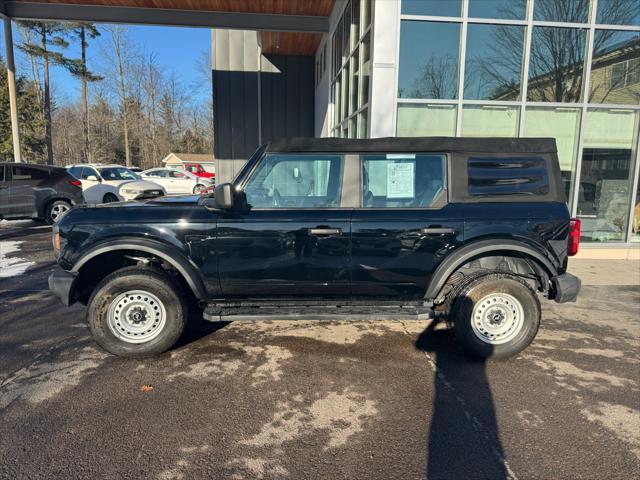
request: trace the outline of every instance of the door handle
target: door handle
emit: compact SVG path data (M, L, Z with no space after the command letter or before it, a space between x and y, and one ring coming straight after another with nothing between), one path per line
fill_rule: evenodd
M422 228L421 232L426 235L454 235L458 232L455 228L441 227L425 227L427 228Z
M342 229L340 228L310 228L308 231L310 235L326 236L337 235L341 235L342 233Z

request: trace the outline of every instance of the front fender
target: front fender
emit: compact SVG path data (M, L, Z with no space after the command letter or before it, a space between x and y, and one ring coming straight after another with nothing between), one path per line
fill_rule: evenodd
M86 263L99 255L120 250L135 250L149 253L162 259L174 268L182 275L197 299L205 301L207 297L205 288L201 277L196 266L176 248L153 240L138 238L107 240L96 245L81 254L74 264L70 272L76 275Z

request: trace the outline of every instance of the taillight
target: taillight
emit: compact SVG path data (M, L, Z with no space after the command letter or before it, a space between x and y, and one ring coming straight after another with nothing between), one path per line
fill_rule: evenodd
M578 253L581 233L581 220L576 218L570 220L570 224L568 240L568 245L567 250L568 256L574 256Z
M81 187L82 185L81 181L79 180L74 180L70 181L71 185L78 187Z

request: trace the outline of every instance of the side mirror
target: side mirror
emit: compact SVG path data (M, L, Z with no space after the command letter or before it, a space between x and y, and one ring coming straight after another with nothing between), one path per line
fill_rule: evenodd
M232 183L225 183L219 185L215 187L214 193L215 207L221 209L229 209L233 208L234 204L234 191Z
M91 181L97 182L99 181L97 177L94 175L90 175L86 177L86 180Z

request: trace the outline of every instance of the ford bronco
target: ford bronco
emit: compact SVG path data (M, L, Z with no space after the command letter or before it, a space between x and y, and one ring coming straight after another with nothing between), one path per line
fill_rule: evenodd
M436 137L356 140L299 138L272 142L259 148L231 183L220 184L210 196L173 197L73 208L53 229L53 247L59 266L49 278L50 289L67 305L78 302L88 305L88 322L95 340L109 352L123 356L155 355L169 349L183 333L189 307L201 309L205 320L240 319L412 319L445 318L466 350L477 357L509 357L529 346L537 332L541 316L540 297L559 302L576 301L581 281L567 272L567 260L579 250L580 222L569 218L554 139L441 138Z

